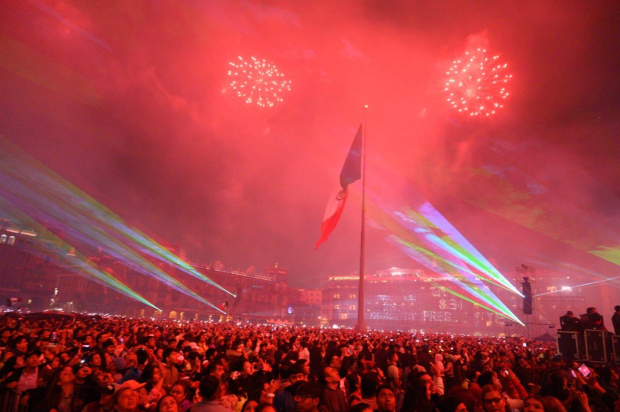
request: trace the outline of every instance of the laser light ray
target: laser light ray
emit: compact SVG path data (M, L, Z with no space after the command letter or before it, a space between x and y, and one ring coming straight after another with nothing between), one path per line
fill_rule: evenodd
M504 304L484 285L474 279L456 276L453 272L449 272L425 256L422 249L393 235L388 239L398 245L404 253L421 263L428 268L456 286L466 291L471 295L479 299L475 303L486 309L491 308L498 313L501 312L503 316L514 320L520 322ZM489 306L482 304L480 300L484 302Z
M424 237L427 244L433 243L432 249L439 247L454 257L447 259L450 261L463 260L486 276L489 280L514 293L522 296L520 292L479 252L442 215L425 199L415 190L413 182L390 168L385 161L375 154L368 162L369 176L372 176L367 189L369 195L380 208L388 213L415 236Z
M612 280L619 279L620 277L620 276L616 276L610 278L594 281L576 285L570 286L573 289L577 288L581 288L595 285L612 281ZM533 295L533 297L536 297L543 296L551 294L555 294L563 292L562 290L553 290L555 291L550 291L538 294Z
M14 207L13 208L7 200L0 196L0 204L4 213L13 220L29 227L37 231L40 237L33 240L41 251L45 251L53 256L60 262L68 263L67 269L71 270L94 281L103 286L108 287L124 295L134 299L157 310L161 310L141 296L136 292L109 273L104 271L73 247L49 231L34 219ZM69 254L69 251L73 251L74 255ZM35 248L34 253L40 253Z
M421 236L425 237L429 242L444 250L456 258L464 261L471 266L479 270L488 279L483 279L491 282L505 289L522 296L520 292L504 277L435 209L428 202L419 207L420 211L415 211L410 208L406 208L406 220L403 216L403 213L395 213L402 221L403 225ZM425 217L432 216L437 225ZM441 238L434 233L442 233Z
M420 207L419 212L431 222L434 226L438 228L447 235L439 239L444 242L452 249L471 265L488 274L518 295L523 296L480 252L455 228L432 205L428 201Z
M369 181L366 188L366 200L367 216L374 224L387 232L386 238L408 256L418 261L431 270L449 281L452 286L461 289L473 298L481 307L490 308L508 318L520 323L518 319L494 294L484 282L492 283L514 293L516 288L496 270L489 270L492 266L479 252L471 253L466 248L474 249L469 242L460 243L446 233L458 233L455 228L451 225L431 206L429 202L413 189L413 183L384 164L377 155L367 162Z
M416 236L410 231L398 223L389 213L382 210L382 207L376 204L377 199L373 192L367 191L367 208L368 214L373 220L375 224L383 226L387 232L391 234L387 238L388 241L398 246L407 256L411 257L421 263L432 271L439 274L454 285L468 292L468 293L486 303L485 307L490 306L503 313L508 317L519 322L517 318L510 311L480 280L477 276L472 276L465 272L458 272L456 277L453 269L442 265L443 261L433 261L424 255L434 256L435 252L430 252L418 242L423 239ZM440 249L436 252L446 253ZM406 241L401 238L405 237Z
M7 156L0 157L1 164L6 165L5 171L24 184L28 183L37 190L39 194L66 208L72 208L81 214L90 222L90 226L94 226L95 222L99 224L99 231L103 234L110 232L118 237L124 244L129 243L133 245L141 251L209 284L234 297L235 294L225 289L144 234L140 231L126 225L121 218L89 196L43 165L36 161L5 139L0 139L0 147L5 148Z
M137 271L145 275L157 278L165 282L174 289L199 301L221 312L219 308L204 299L176 279L170 276L147 260L101 230L72 209L67 207L62 207L41 197L36 191L28 187L21 185L6 173L0 186L4 191L5 197L20 208L51 223L53 227L60 228L82 243L95 247L101 247L110 255L124 262ZM0 168L4 173L3 166L0 164Z
M164 281L174 289L191 297L221 312L219 308L201 297L183 284L147 260L111 234L110 225L101 220L102 213L106 213L107 209L97 206L96 202L91 202L75 188L53 173L40 173L46 169L35 161L33 167L28 167L30 159L20 151L10 152L6 151L0 154L0 173L3 177L0 181L0 189L4 195L5 200L37 219L50 223L82 243L96 248L103 247L106 252L141 273ZM159 248L160 255L164 255L163 248L149 244L151 250ZM175 263L183 262L178 258L171 260ZM200 278L215 283L201 274ZM187 272L188 264L180 265ZM3 146L12 147L5 140ZM192 269L195 274L199 271ZM80 209L74 206L81 205ZM12 153L16 156L8 156ZM166 252L168 256L173 254ZM216 284L222 290L227 291Z
M456 286L466 291L478 300L468 298L464 295L442 285L436 284L447 292L479 306L484 309L492 312L521 324L523 323L498 299L494 297L491 291L470 283L461 282L450 273L436 266L431 260L424 256L420 252L416 247L393 235L388 237L388 239L399 246L406 255L414 259Z

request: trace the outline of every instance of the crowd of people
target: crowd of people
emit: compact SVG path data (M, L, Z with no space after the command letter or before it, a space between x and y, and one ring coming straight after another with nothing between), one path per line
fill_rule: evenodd
M308 328L259 325L103 317L34 314L0 316L0 396L3 412L231 412L313 412L318 411L341 412L620 412L620 390L618 370L614 364L586 365L558 357L555 342L539 342L517 338L485 338L466 336Z

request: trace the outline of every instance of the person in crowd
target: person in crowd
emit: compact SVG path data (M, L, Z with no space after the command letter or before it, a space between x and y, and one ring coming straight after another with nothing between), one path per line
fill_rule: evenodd
M84 392L77 391L75 382L76 378L71 367L66 366L61 369L52 380L47 394L43 403L47 411L54 412L64 412L81 411L89 401L83 396Z
M377 406L378 404L377 412L395 412L397 405L397 399L396 394L393 389L390 385L385 384L378 387L377 392Z
M547 412L545 406L545 402L543 398L534 394L533 396L529 396L524 399L523 408L523 412Z
M255 412L259 404L258 401L252 399L248 399L243 405L241 411L242 412Z
M24 358L24 366L17 369L8 377L4 383L6 388L13 389L19 394L21 394L27 390L36 388L38 379L41 353L38 351L34 351L27 354Z
M344 393L340 388L340 383L341 379L338 370L329 366L325 366L321 371L319 376L319 380L324 389L323 396L324 405L329 412L344 412L348 411L349 407L347 400Z
M111 412L114 407L114 395L116 390L121 387L117 384L109 384L104 387L100 389L100 397L98 401L91 402L84 407L83 412Z
M376 397L377 389L381 383L378 374L374 372L369 371L362 375L361 388L362 398L362 402L370 405L374 411L378 406L376 402Z
M591 314L590 315L590 328L596 330L603 330L607 331L604 325L604 321L603 316L598 313L599 312L595 312Z
M387 355L387 364L386 375L387 381L392 388L397 397L401 396L402 392L402 381L401 372L398 366L398 352L392 352Z
M440 401L437 405L437 412L466 412L468 411L466 406L462 399L456 396L450 395L445 395Z
M424 380L416 379L410 386L405 394L402 410L406 412L435 412L435 406L432 400L431 388L432 382L430 379L430 375L423 375L429 378L429 380Z
M196 403L191 407L190 412L229 412L219 401L222 389L220 380L213 376L208 375L200 380L198 393L202 401Z
M288 412L296 408L296 404L294 398L294 387L297 382L301 383L306 381L304 373L297 373L297 369L289 365L285 365L279 369L281 379L287 379L279 386L282 390L275 394L273 405L277 412Z
M443 380L445 367L443 361L443 356L440 352L435 354L434 362L430 362L430 370L432 374L434 383L440 396L444 394L445 389L444 388L444 382Z
M210 362L209 363L205 371L206 376L213 376L217 378L218 380L221 379L225 372L225 367L215 359Z
M129 387L125 387L118 390L114 398L114 412L138 412L140 404L139 403L139 394L134 390Z
M161 372L160 364L151 363L146 366L141 376L140 381L145 383L145 388L148 398L148 403L157 403L161 397L167 394L163 387L164 383L164 377ZM132 381L124 381L128 383Z
M128 352L125 357L127 371L123 377L119 382L121 384L129 380L139 380L145 368L148 361L148 354L145 348L141 348L133 352Z
M190 393L190 387L186 381L177 381L170 390L170 395L174 397L178 404L180 412L186 412L190 409L193 404L191 400Z
M348 386L348 404L350 408L356 405L356 404L363 403L362 400L361 383L362 379L360 374L356 373L350 373L346 378Z
M475 412L481 408L479 408L480 402L480 398L475 397L468 389L458 386L454 386L449 390L448 396L455 397L459 399L464 405L467 412Z
M2 369L0 371L0 387L6 388L6 384L12 381L8 379L11 375L24 366L24 356L20 355L15 355L9 351L6 356L8 356L4 362Z
M179 352L174 348L166 348L164 351L163 356L165 363L160 363L161 369L162 374L164 379L163 386L165 390L169 390L172 385L177 382L179 377L179 373L177 367L178 363L183 360Z
M567 311L567 313L560 318L560 325L562 331L576 331L580 332L583 331L583 326L579 319L575 317L572 311Z
M161 397L157 403L155 411L158 412L179 412L179 405L176 400L174 396L166 395Z
M460 357L457 355L450 354L445 357L444 362L444 392L448 393L450 389L456 384L456 380L455 376L456 372L456 368L455 365Z
M310 352L308 347L309 345L307 340L302 340L300 344L301 345L301 349L298 354L298 359L301 360L306 360L306 363L307 361L309 366L310 358Z
M614 330L614 334L616 335L620 335L620 305L618 305L614 307L614 313L612 316L612 323Z
M508 406L505 398L501 392L494 384L489 384L482 387L481 395L481 399L482 407L484 412L509 412Z
M9 346L10 346L12 353L16 356L24 356L28 353L29 349L29 341L25 335L19 335L14 337Z
M600 365L587 376L572 377L570 368L577 368L556 357L556 343L545 343L508 338L482 338L428 333L424 335L371 331L362 334L351 330L321 330L291 326L239 325L229 323L179 322L164 319L98 318L76 315L59 317L46 314L20 314L17 323L13 314L0 315L0 336L6 343L0 358L0 389L11 395L20 384L24 385L21 399L31 412L49 412L48 404L75 412L108 412L114 409L132 410L133 406L131 399L120 405L117 395L120 389L131 388L138 396L138 409L142 412L156 412L160 399L171 394L181 412L226 406L239 412L248 398L248 408L253 409L268 403L278 412L290 412L294 409L314 409L314 398L320 410L348 410L366 402L374 411L379 409L377 389L387 384L393 392L400 390L404 397L401 409L396 392L396 410L421 412L454 411L462 403L469 412L476 412L476 399L482 408L480 386L491 384L508 407L517 409L531 393L558 397L571 412L612 412L618 399L618 377L614 365ZM295 396L307 382L318 386L321 393L315 398L309 397L300 402ZM214 378L217 397L199 389L203 378ZM238 343L243 346L235 363L229 365L226 353ZM446 395L441 395L434 381L442 364ZM158 385L166 371L177 378L168 388ZM548 407L545 412L565 412ZM72 387L71 403L66 399ZM73 384L68 373L73 373Z
M297 412L318 412L323 390L319 384L315 382L305 382L298 386L294 398L297 405Z

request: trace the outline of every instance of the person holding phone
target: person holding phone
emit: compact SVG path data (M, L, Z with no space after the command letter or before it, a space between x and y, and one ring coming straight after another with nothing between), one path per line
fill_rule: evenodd
M619 396L612 390L607 389L598 382L598 374L593 369L589 368L585 364L579 366L577 375L579 380L582 382L584 387L586 386L606 405L609 410L614 410Z
M549 376L549 386L542 389L541 394L543 396L551 396L557 398L568 412L591 412L588 403L587 395L583 392L578 390L573 386L568 384L568 381L561 371L554 371ZM580 373L576 371L577 379L583 379ZM585 380L581 380L584 384L585 384Z

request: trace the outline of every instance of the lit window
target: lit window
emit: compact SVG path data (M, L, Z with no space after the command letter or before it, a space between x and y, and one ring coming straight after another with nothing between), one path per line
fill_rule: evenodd
M10 236L8 239L8 243L6 244L10 245L14 245L15 243L15 236Z
M341 319L343 319L343 320L347 319L347 315L348 314L345 313L341 314Z
M354 310L352 311L356 310L356 305L350 305L349 308L349 310Z
M7 236L6 234L2 234L0 237L0 244L6 244L7 240Z
M356 295L355 294L351 294L353 295L350 295L350 299L356 299Z
M333 297L335 299L340 299L340 295L338 294L334 294Z

